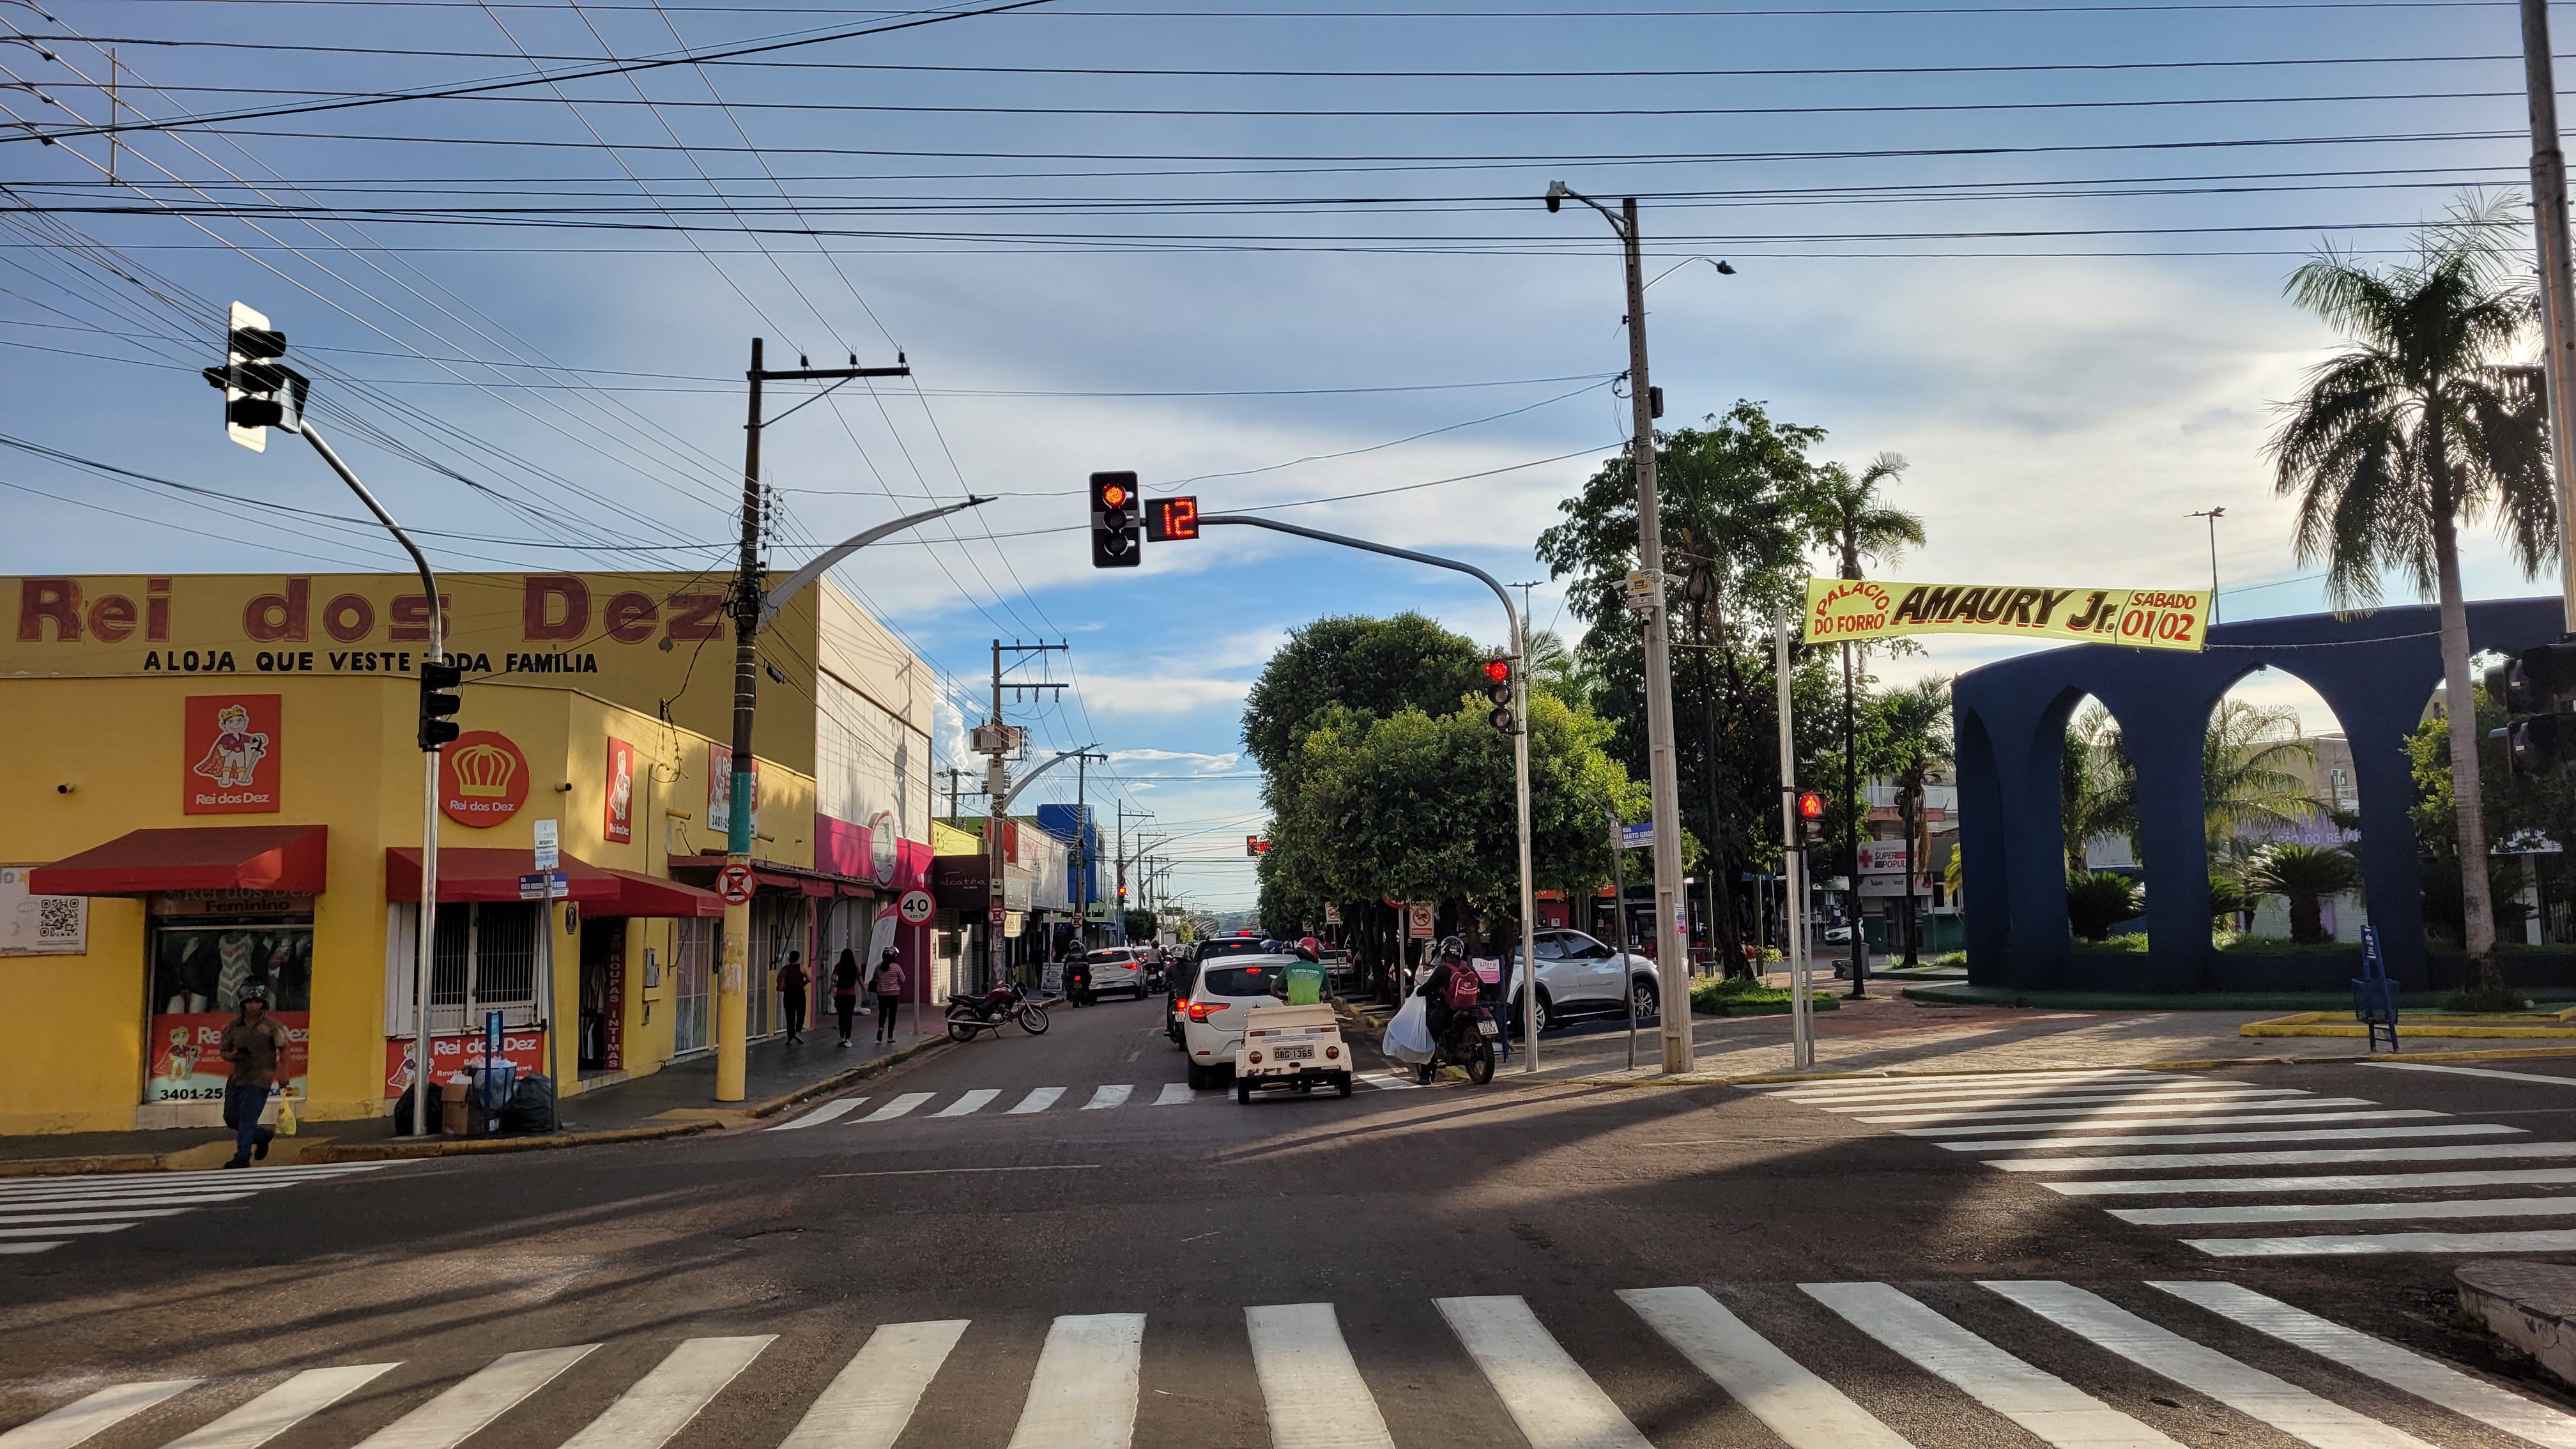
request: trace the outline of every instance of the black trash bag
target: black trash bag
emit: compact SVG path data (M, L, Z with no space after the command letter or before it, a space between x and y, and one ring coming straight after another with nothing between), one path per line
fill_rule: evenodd
M394 1118L394 1132L396 1136L414 1136L416 1088L406 1088L398 1100ZM433 1107L432 1120L432 1133L438 1130L437 1111Z
M517 1079L508 1102L501 1112L502 1131L511 1134L535 1134L550 1133L558 1129L555 1088L549 1076L533 1074Z

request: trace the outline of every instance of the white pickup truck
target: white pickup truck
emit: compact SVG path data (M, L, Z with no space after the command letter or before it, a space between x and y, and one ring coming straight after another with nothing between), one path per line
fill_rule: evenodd
M1234 1069L1238 1102L1249 1103L1256 1089L1286 1087L1304 1095L1320 1082L1334 1086L1341 1097L1350 1097L1353 1088L1350 1058L1332 1008L1323 1005L1254 1007L1249 1013Z

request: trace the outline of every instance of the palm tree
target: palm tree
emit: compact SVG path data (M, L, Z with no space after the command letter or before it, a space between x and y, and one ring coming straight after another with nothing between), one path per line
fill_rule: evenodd
M2296 709L2284 706L2264 707L2243 699L2223 699L2214 711L2204 733L2203 764L2205 827L2212 852L2221 850L2225 841L2241 836L2269 837L2293 831L2305 819L2323 819L2331 807L2308 791L2306 778L2292 767L2314 764L2314 744L2300 737Z
M1954 762L1949 678L1935 675L1874 701L1879 746L1899 788L1898 806L1905 833L1904 965L1911 967L1918 963L1916 878L1918 873L1917 844L1923 813L1925 787L1930 773Z
M2087 870L2086 849L2090 841L2104 835L2119 835L2134 842L2138 832L2135 792L2135 772L2125 752L2118 725L2105 707L2096 701L2070 720L2061 751L2062 834L2071 872Z
M1818 469L1810 487L1803 517L1815 542L1836 552L1841 578L1861 579L1863 557L1879 563L1892 563L1906 546L1922 546L1926 537L1919 517L1882 503L1879 491L1900 479L1909 464L1902 455L1883 451L1856 477L1839 462ZM1853 651L1850 641L1841 643L1846 767L1843 796L1847 802L1857 802L1858 793ZM1855 918L1851 943L1853 961L1851 997L1864 995L1866 948ZM1857 844L1859 812L1854 804L1846 830L1846 871L1857 903Z
M2300 500L2294 550L2300 563L2325 562L2330 604L2360 610L2378 603L2382 571L2394 571L2437 601L2469 954L2480 993L2510 995L2494 959L2495 932L2480 795L2468 638L2458 555L2458 526L2491 512L2509 551L2528 577L2536 575L2558 549L2543 401L2530 373L2504 365L2531 318L2530 298L2510 280L2515 263L2507 246L2509 215L2501 205L2463 210L2419 235L2413 261L2379 269L2329 249L2294 271L2285 288L2294 301L2352 338L2351 345L2315 368L2270 443L2277 494Z
M2242 882L2248 895L2281 895L2288 903L2293 941L2313 944L2327 939L2322 926L2321 902L2324 897L2356 888L2361 882L2360 863L2343 847L2323 847L2294 842L2275 842L2254 854Z

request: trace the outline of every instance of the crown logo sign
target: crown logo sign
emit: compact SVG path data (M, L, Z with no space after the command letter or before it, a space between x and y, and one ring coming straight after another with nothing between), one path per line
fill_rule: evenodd
M506 796L517 769L517 762L509 752L488 743L478 743L456 751L451 757L460 795L469 798L495 799Z

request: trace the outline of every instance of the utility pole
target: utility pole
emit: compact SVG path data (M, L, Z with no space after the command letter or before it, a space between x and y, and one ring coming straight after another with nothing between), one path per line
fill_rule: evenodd
M971 747L987 756L986 850L989 874L985 979L977 985L988 989L1006 976L1006 901L1007 861L1005 812L1012 795L1006 761L1025 743L1025 731L1005 724L1002 718L1002 692L1011 688L1015 700L1031 694L1068 688L1062 683L1003 683L1002 655L1007 651L1021 657L1068 651L1069 644L1007 644L997 639L992 641L991 702L989 719L971 733Z
M1104 754L1086 750L1077 755L1077 791L1075 835L1073 845L1073 886L1076 940L1084 951L1091 949L1088 934L1088 916L1090 873L1088 868L1090 852L1085 849L1088 830L1087 788L1087 764L1093 760L1107 761Z
M1127 876L1130 859L1126 851L1124 824L1131 814L1140 820L1152 818L1152 812L1139 810L1130 812L1122 799L1117 804L1118 821L1116 882L1117 894L1114 909L1117 916L1117 942L1124 945L1128 940L1125 919L1127 900Z
M2193 512L2185 516L2208 519L2211 578L2210 623L2214 625L2219 621L2219 576L2215 542L2215 522L2226 513L2224 506Z
M835 387L855 378L910 375L908 367L872 368L849 367L817 370L800 364L798 369L773 371L764 367L764 339L754 338L751 343L739 555L732 602L736 645L727 853L728 867L749 867L753 846L754 734L758 673L757 636L775 606L766 588L760 549L763 532L763 492L760 474L764 382L775 380L833 380ZM717 1101L743 1101L747 1060L747 1021L745 987L751 914L748 896L741 903L726 903L715 1014Z
M958 806L960 791L960 780L964 777L971 775L971 771L955 767L949 767L942 772L949 778L949 805L947 813L948 823L955 826L958 818Z
M2547 0L2521 0L2520 8L2532 142L2531 177L2546 356L2545 373L2562 538L2576 534L2576 281L2572 283L2566 169L2557 116ZM2563 628L2576 637L2576 542L2562 548Z

